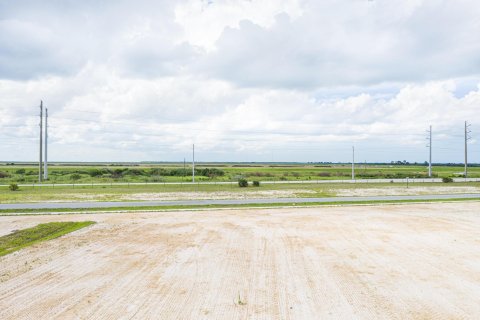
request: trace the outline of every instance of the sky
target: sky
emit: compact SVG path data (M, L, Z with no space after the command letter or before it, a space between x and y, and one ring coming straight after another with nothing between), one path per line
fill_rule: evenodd
M39 107L41 99L48 110L49 161L191 161L193 143L197 161L300 162L350 162L354 145L356 162L428 161L427 130L433 128L433 162L464 162L464 122L469 122L469 161L480 163L480 3L476 0L183 0L176 1L74 0L0 0L0 161L36 161L38 157Z

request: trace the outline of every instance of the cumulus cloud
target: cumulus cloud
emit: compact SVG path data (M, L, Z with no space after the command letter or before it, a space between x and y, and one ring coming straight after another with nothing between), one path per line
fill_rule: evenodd
M324 1L294 0L270 1L190 0L157 2L146 0L145 1L89 1L60 3L55 1L0 2L0 160L35 160L37 155L38 105L41 98L50 111L50 158L54 160L123 161L148 160L179 160L190 157L191 144L195 143L201 161L349 161L351 145L356 145L360 159L371 161L409 160L422 161L426 160L425 131L431 123L434 127L436 161L462 161L462 127L465 120L472 122L473 136L480 125L477 115L480 103L480 50L478 41L480 8L474 1L401 0L385 1ZM480 161L473 138L471 160Z
M385 82L400 82L438 80L453 77L476 75L480 72L480 63L478 56L480 45L475 36L480 32L480 25L476 22L480 12L480 6L473 1L452 2L427 0L423 1L343 1L330 2L308 1L301 17L292 20L287 13L278 14L272 27L264 27L249 20L240 21L239 28L226 28L217 42L218 50L207 57L203 68L210 71L214 77L221 77L242 86L253 86L299 88L313 88L319 86L370 85Z

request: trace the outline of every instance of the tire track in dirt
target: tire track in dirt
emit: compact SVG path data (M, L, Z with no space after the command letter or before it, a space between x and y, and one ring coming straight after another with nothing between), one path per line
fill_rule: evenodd
M91 215L98 223L91 228L31 247L0 259L0 319L318 319L403 319L408 318L431 319L474 319L480 317L480 256L478 252L480 219L479 204L464 203L460 210L453 204L319 208L118 214ZM11 225L59 220L59 217L0 217L0 229L9 229ZM86 219L81 216L61 216L62 220ZM246 305L235 304L239 292ZM31 267L22 266L26 260L31 262Z

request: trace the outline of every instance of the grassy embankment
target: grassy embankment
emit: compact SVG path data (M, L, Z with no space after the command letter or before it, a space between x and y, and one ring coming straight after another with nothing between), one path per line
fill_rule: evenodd
M66 234L96 223L92 221L84 221L82 222L55 222L40 224L34 227L15 231L10 234L0 237L0 257L34 244L59 237Z
M123 185L91 186L73 186L26 187L22 186L18 191L10 192L7 186L0 186L0 203L9 203L49 201L129 201L125 197L136 194L195 193L227 193L233 195L247 195L259 192L296 190L295 196L306 197L310 196L323 197L336 195L329 192L327 186L319 184L265 184L258 187L239 188L237 183L231 184L212 184L206 185L202 184L166 185L135 185L127 186Z
M337 183L319 184L315 183L263 184L259 187L238 188L238 184L233 183L228 185L222 184L204 185L200 184L194 185L189 184L181 185L133 185L129 186L112 184L107 186L78 186L20 187L20 191L11 191L5 186L0 186L0 203L17 203L51 201L124 201L158 200L165 195L167 199L195 199L203 195L228 198L281 197L296 197L300 198L311 197L334 197L350 191L369 191L368 189L382 190L383 194L390 191L406 190L406 183L383 183L367 184ZM453 184L437 183L410 183L409 188L420 187L418 194L428 194L432 188L438 188L465 187L473 188L470 192L477 192L480 185L479 183L457 183Z
M152 182L174 182L191 181L191 168L187 166L185 170L181 164L148 165L58 165L51 164L49 171L49 183L104 183L127 182L145 183ZM242 177L251 181L255 180L262 181L280 181L350 179L351 175L351 167L347 164L316 165L302 164L285 165L275 164L198 164L196 168L196 181L235 181ZM407 178L427 178L427 168L423 165L368 165L358 164L356 170L356 177L360 179L365 178L380 179ZM19 183L37 183L38 175L38 168L34 165L8 165L2 164L0 168L0 184ZM464 169L459 166L434 166L434 177L460 177ZM469 177L480 177L480 167L471 167Z

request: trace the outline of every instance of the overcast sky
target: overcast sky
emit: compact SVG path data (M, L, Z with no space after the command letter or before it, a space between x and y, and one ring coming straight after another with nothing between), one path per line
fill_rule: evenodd
M38 156L38 118L40 99L49 110L49 160L57 161L191 161L191 144L195 143L198 161L350 161L352 144L357 149L356 160L363 162L402 160L423 162L428 159L426 131L432 124L434 135L434 162L462 162L464 120L471 122L470 160L480 163L480 3L476 0L202 0L170 1L72 0L16 1L0 0L0 161L35 161Z

